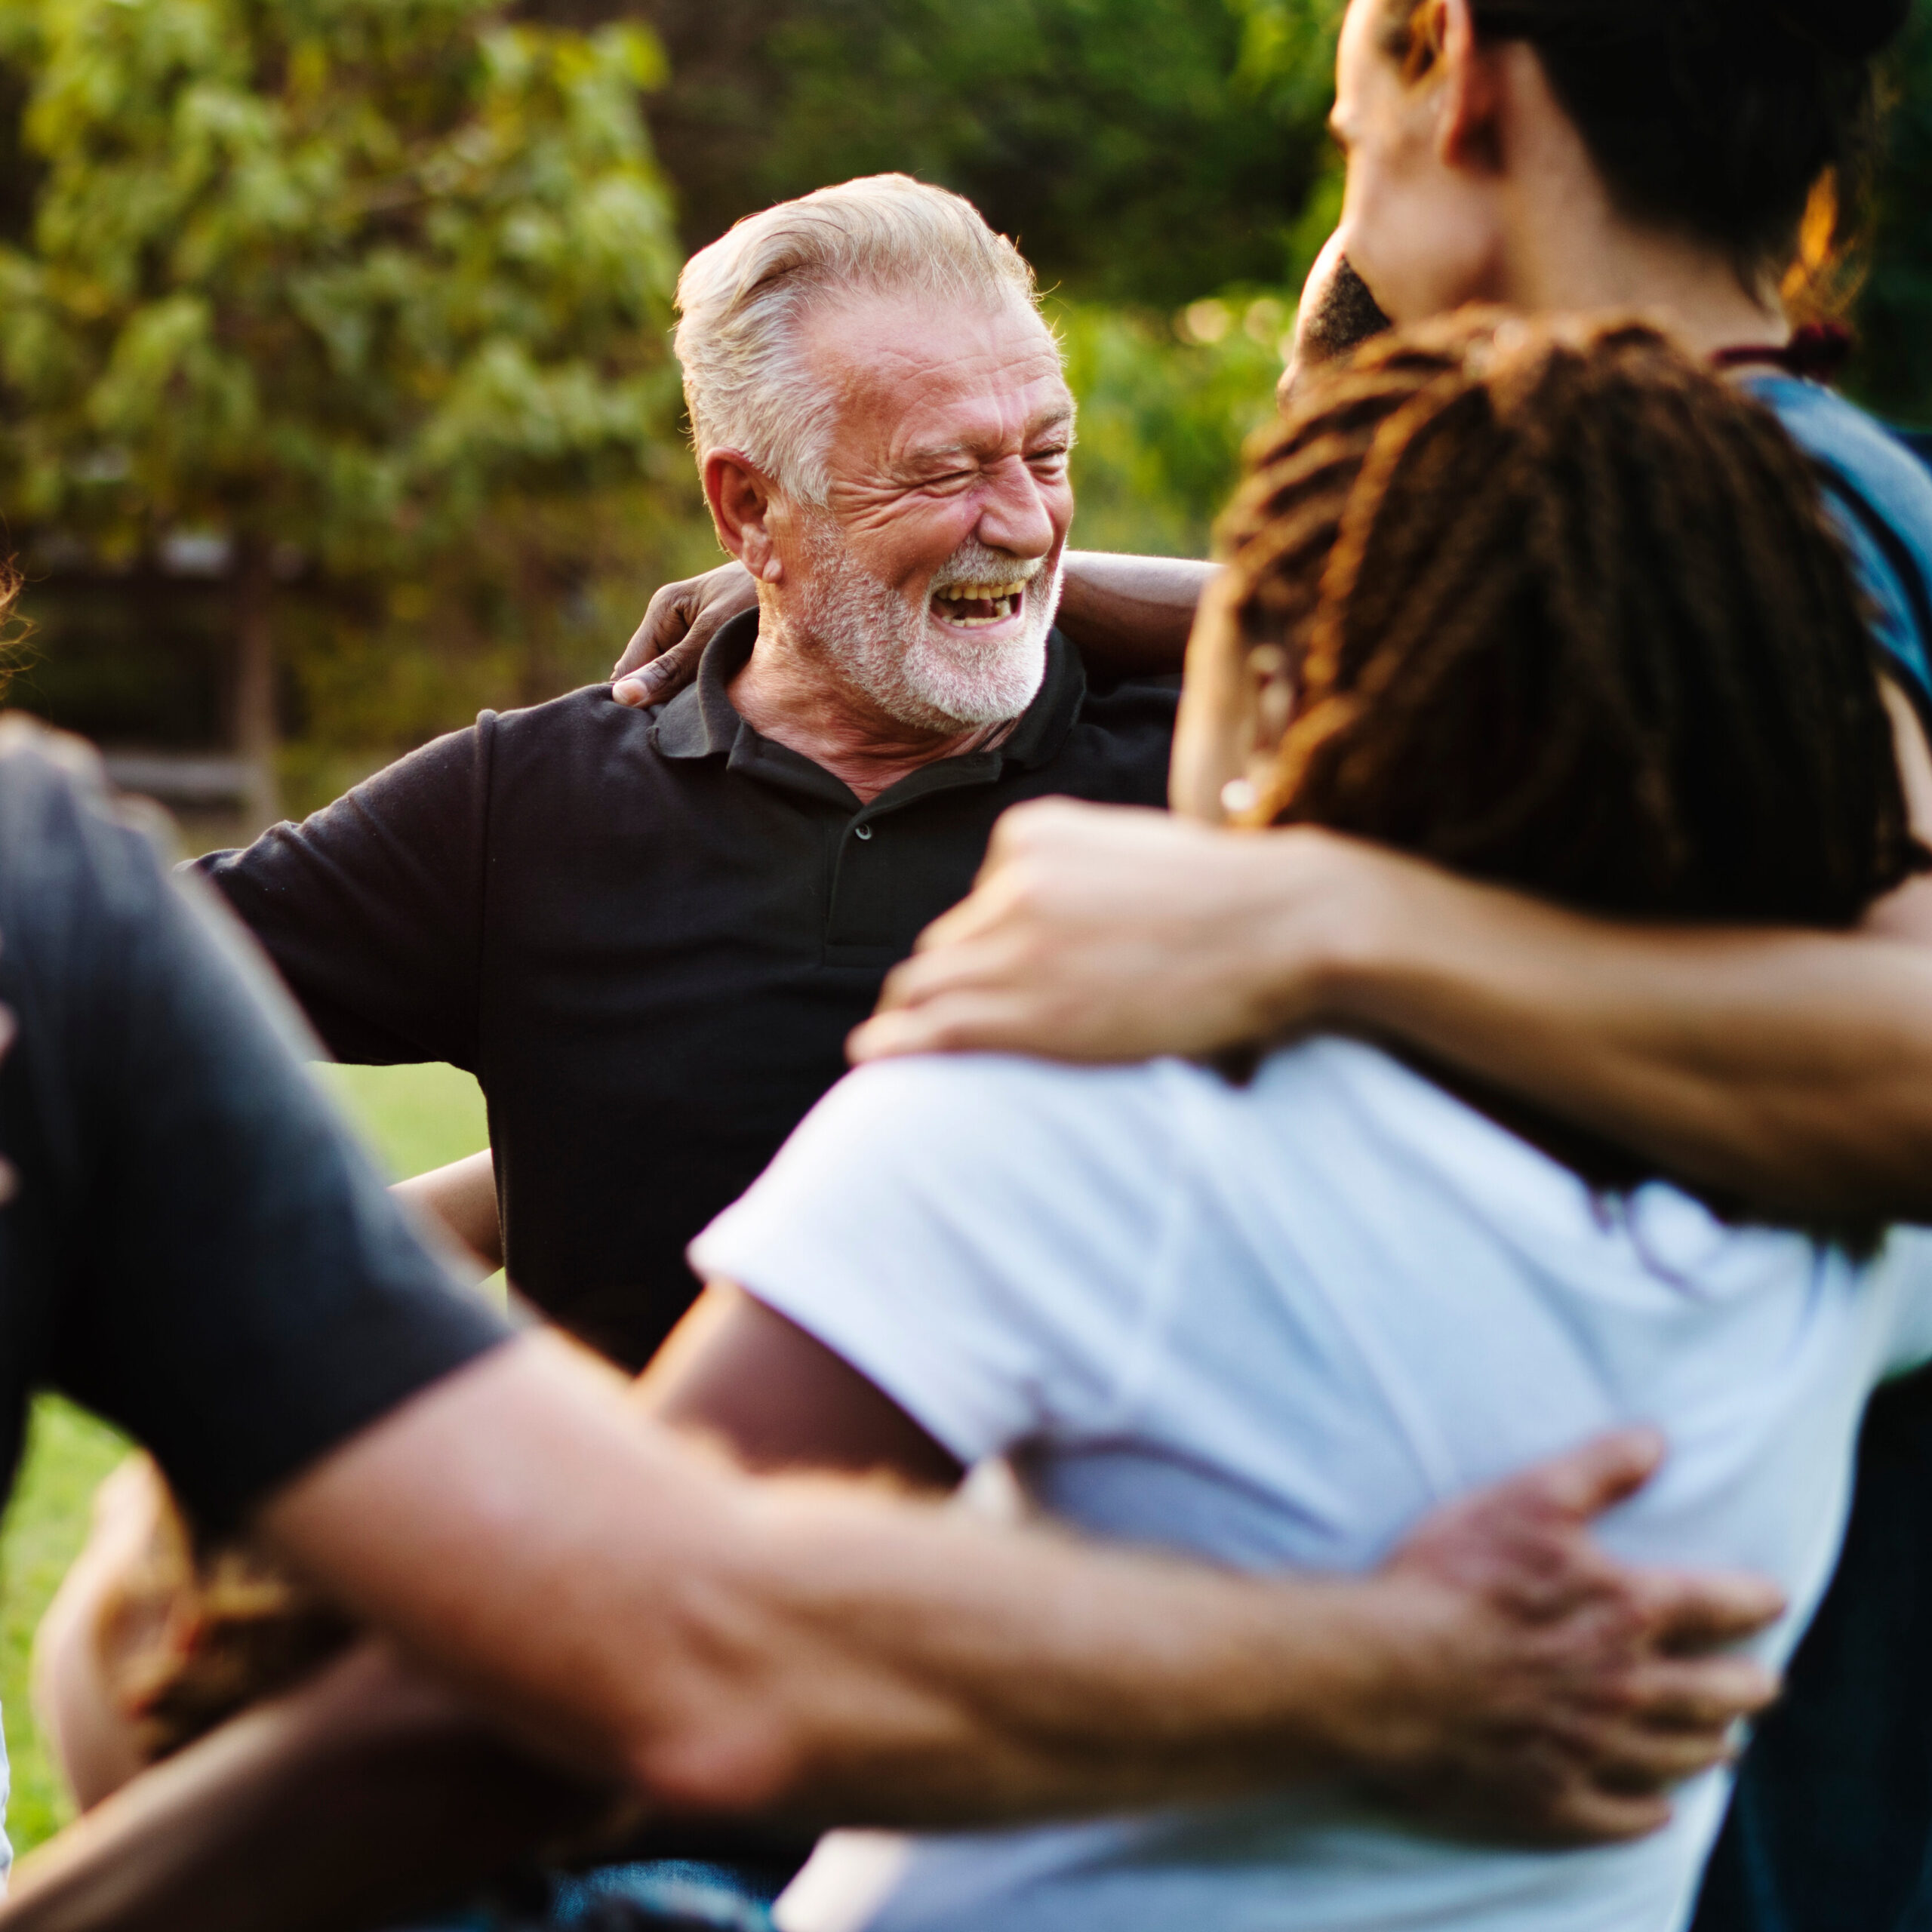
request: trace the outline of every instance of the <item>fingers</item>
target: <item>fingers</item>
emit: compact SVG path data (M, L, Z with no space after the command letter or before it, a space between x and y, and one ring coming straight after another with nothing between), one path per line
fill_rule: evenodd
M735 561L689 580L663 586L654 595L643 620L612 671L614 694L620 702L633 706L662 701L695 676L697 659L721 625L757 605L756 583Z
M1632 1668L1623 1689L1627 1722L1649 1734L1715 1740L1721 1755L1737 1721L1756 1717L1776 1702L1782 1687L1777 1673L1747 1657L1721 1656L1691 1660L1659 1657Z
M877 1012L848 1036L847 1055L854 1065L886 1058L928 1053L1017 1050L1028 1035L1022 1010L1014 1001L996 993L958 993L928 1002Z
M1582 1844L1632 1841L1647 1837L1669 1823L1672 1815L1672 1803L1663 1796L1618 1794L1592 1786L1580 1786L1560 1799L1552 1815L1549 1836L1553 1841Z
M1577 1847L1642 1838L1669 1824L1674 1811L1670 1798L1654 1785L1623 1788L1598 1776L1596 1767L1558 1754L1531 1750L1500 1774L1481 1763L1460 1767L1444 1777L1395 1780L1388 1787L1400 1804L1442 1820L1460 1835L1518 1847Z
M1737 1642L1758 1634L1783 1614L1787 1606L1783 1592L1769 1580L1746 1574L1706 1573L1687 1574L1648 1570L1632 1574L1627 1580L1660 1652L1681 1658Z
M694 680L709 632L701 635L695 626L691 633L627 675L619 677L612 686L612 696L620 703L635 708L662 703Z
M1662 1433L1649 1427L1632 1427L1602 1435L1498 1487L1498 1498L1513 1493L1580 1524L1589 1521L1639 1491L1661 1466L1667 1451Z
M611 674L614 683L621 681L650 663L686 636L698 608L695 580L661 586L653 595L645 616L615 666Z

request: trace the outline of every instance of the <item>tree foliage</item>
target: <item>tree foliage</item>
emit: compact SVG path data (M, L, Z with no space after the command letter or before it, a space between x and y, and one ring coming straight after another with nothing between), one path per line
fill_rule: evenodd
M1854 380L1861 398L1882 411L1914 424L1932 424L1932 7L1921 1L1889 67L1887 113L1869 245L1864 252L1865 282L1855 310L1861 346Z
M137 549L167 527L204 527L315 553L337 568L391 564L455 537L503 496L578 493L658 464L675 390L662 337L678 256L666 193L651 162L638 94L660 72L656 44L639 29L612 25L590 36L506 21L475 0L40 0L25 143L44 168L29 245L0 254L0 374L8 390L4 485L15 515L85 531L109 550Z
M1322 160L1328 54L1336 0L656 0L651 12L672 54L672 78L653 115L685 201L686 242L698 246L749 209L809 186L883 168L903 168L959 189L1026 248L1047 284L1074 298L1168 309L1235 283L1278 283L1287 272L1294 229Z
M185 533L220 533L300 577L277 593L285 714L325 764L337 746L405 743L487 703L540 697L608 665L653 583L714 558L681 438L664 330L678 259L752 208L862 171L902 168L961 189L1024 245L1052 296L1084 411L1077 463L1082 542L1198 552L1251 427L1266 416L1294 290L1339 208L1340 172L1323 137L1341 0L0 0L0 506L29 543L51 532L116 568ZM1932 420L1932 3L1925 0L1895 66L1896 113L1862 305L1860 393L1897 417ZM98 575L65 629L36 590L47 657L78 666L112 589ZM87 675L125 688L119 716L151 704L113 665L143 648L138 615Z

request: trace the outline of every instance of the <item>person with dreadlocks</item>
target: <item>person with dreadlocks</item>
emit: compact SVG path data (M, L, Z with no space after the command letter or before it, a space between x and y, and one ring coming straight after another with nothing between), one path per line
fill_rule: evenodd
M1251 1567L1361 1568L1428 1506L1599 1426L1644 1420L1664 1430L1672 1460L1613 1531L1626 1555L1748 1563L1780 1581L1792 1607L1758 1653L1780 1662L1824 1591L1844 1524L1860 1413L1875 1384L1932 1358L1932 1237L1860 1212L1761 1214L1726 1188L1596 1137L1429 1056L1326 1036L1232 1070L1173 1060L1098 1069L996 1056L888 1060L859 1070L818 1105L761 1180L694 1245L707 1292L645 1380L659 1410L754 1454L811 1462L871 1431L882 1461L918 1476L1005 1456L1035 1504L1081 1528ZM1226 568L1195 627L1173 768L1175 806L1208 824L1318 826L1597 915L1842 932L1932 862L1913 835L1859 589L1810 465L1770 411L1638 321L1531 321L1481 312L1392 335L1298 395L1224 520ZM1419 1831L1361 1786L1004 1835L827 1839L777 1906L780 1932L1217 1932L1404 1924L1421 1932L1672 1932L1687 1918L1730 1790L1721 1769L1687 1783L1664 1830L1629 1846L1549 1854L1484 1850Z
M1400 1041L1564 1119L1776 1211L1932 1217L1932 888L1907 884L1849 934L1611 923L1308 829L1240 842L1173 821L1053 803L1003 820L975 895L928 933L853 1045L856 1056L991 1048L1094 1060L1210 1052L1327 1025ZM1897 0L1351 0L1340 41L1334 125L1349 169L1342 223L1301 312L1303 358L1336 353L1387 318L1407 324L1476 299L1524 309L1642 309L1758 393L1823 467L1835 520L1858 562L1918 826L1932 829L1932 774L1921 725L1932 713L1932 481L1879 425L1830 392L1832 285L1871 150L1877 59L1909 14ZM1932 1911L1932 1378L1886 1390L1871 1407L1844 1558L1777 1711L1756 1734L1700 1904L1697 1932L1777 1932L1791 1925L1889 1932ZM1149 666L1183 627L1208 574L1183 565L1070 556L1060 622L1069 636Z

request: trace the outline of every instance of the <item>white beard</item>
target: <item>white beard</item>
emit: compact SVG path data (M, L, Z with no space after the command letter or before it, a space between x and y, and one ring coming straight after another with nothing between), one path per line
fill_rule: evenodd
M800 629L829 657L848 683L893 720L921 731L940 731L1008 721L1024 712L1044 678L1046 645L1061 592L1060 564L1037 568L1026 585L1020 629L1003 641L986 641L977 632L941 623L927 604L915 609L900 592L872 575L854 559L834 523L814 518L808 538L813 558L812 587L799 601ZM1027 568L970 538L934 577L928 597L952 585L1014 581Z

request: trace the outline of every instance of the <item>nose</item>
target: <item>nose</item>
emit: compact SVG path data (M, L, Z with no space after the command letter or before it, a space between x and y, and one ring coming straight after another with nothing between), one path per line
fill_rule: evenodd
M1044 484L1023 459L1014 457L1000 463L988 478L974 535L988 547L1025 560L1046 556L1054 549L1071 509L1066 485ZM1061 513L1057 498L1067 498L1068 510Z

